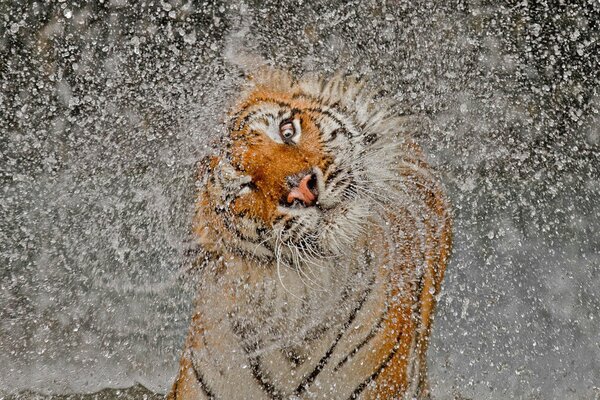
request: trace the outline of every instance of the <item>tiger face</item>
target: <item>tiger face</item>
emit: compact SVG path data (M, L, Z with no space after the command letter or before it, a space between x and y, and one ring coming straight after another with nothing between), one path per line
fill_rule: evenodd
M376 157L380 167L384 166L387 156L381 147L373 146L372 139L361 134L354 121L344 115L341 103L323 106L323 99L314 97L307 88L293 86L282 92L261 87L256 88L237 109L231 119L226 149L212 173L217 179L220 192L225 192L214 203L225 201L225 211L233 237L229 244L251 251L253 255L268 257L289 257L300 250L307 257L338 256L347 252L361 231L375 204L372 185L379 185L384 174L373 165L371 157Z

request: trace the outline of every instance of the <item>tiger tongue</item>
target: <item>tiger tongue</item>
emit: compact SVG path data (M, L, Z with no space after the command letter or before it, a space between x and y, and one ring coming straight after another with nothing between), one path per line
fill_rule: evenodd
M297 199L303 202L305 206L311 206L316 199L316 196L309 187L309 182L312 178L311 175L307 175L302 179L297 187L292 188L287 197L287 202L291 204Z

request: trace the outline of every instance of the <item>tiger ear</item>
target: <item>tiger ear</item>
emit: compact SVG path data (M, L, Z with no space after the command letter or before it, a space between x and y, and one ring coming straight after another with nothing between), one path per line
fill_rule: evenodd
M236 128L236 122L239 117L240 113L239 111L237 112L230 112L225 123L227 135L230 135Z
M216 167L220 161L220 157L213 155L207 155L200 160L197 165L197 182L201 185L205 185L209 175Z

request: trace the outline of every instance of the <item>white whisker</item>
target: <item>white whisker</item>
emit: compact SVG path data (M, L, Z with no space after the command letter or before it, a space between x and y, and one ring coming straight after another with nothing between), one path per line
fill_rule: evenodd
M284 290L293 297L294 297L302 301L306 301L288 289L284 283L281 273L281 247L283 244L282 240L281 242L280 232L277 238L276 247L276 268L279 280Z

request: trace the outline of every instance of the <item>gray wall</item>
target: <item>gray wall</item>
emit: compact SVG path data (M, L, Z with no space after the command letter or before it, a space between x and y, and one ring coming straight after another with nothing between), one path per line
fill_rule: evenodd
M191 309L193 279L186 271L196 163L223 129L225 111L235 98L244 71L264 62L300 73L307 71L344 71L366 76L377 88L400 103L402 112L419 116L423 125L419 140L428 150L451 195L455 218L455 248L440 302L429 356L432 388L436 399L465 398L588 399L600 397L600 106L599 77L600 5L593 1L530 4L477 1L294 1L213 2L204 6L178 1L129 6L122 0L108 0L94 5L0 2L0 366L0 395L28 390L43 393L93 392L106 387L128 387L137 382L162 393L172 381Z

